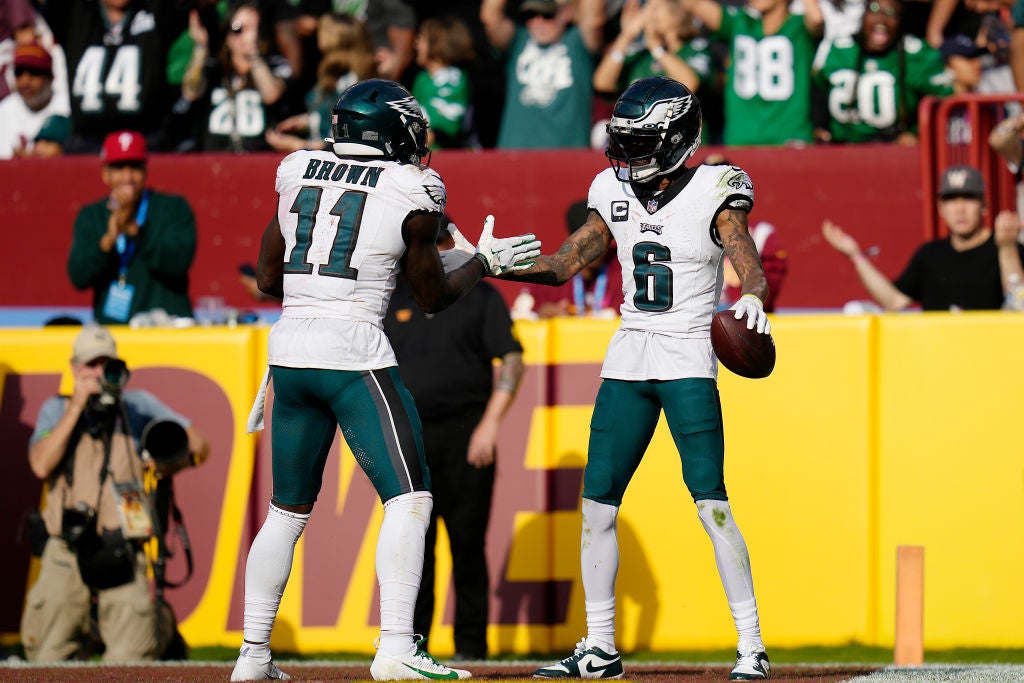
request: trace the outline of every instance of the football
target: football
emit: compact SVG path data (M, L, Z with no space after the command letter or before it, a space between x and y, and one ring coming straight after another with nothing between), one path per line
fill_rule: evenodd
M769 376L773 370L776 359L776 351L774 341L770 335L758 333L755 329L747 330L747 318L737 319L733 310L724 310L717 313L713 318L710 329L712 346L720 362L731 372L746 378L763 378Z

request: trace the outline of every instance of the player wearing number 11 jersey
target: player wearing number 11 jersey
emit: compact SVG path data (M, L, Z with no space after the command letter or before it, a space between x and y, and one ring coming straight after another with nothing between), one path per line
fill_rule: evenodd
M608 127L610 168L599 174L590 186L587 222L573 233L554 255L538 257L533 267L506 276L514 279L558 286L601 255L614 238L623 275L622 323L607 349L593 415L583 489L581 563L588 633L569 657L535 671L535 676L549 678L619 678L624 672L615 644L615 579L619 561L615 524L625 490L651 441L662 410L680 455L685 484L696 504L698 517L713 542L717 564L738 633L737 662L731 674L732 680L768 679L770 669L761 635L747 548L731 514L723 475L724 445L721 409L716 385L717 363L710 341L710 326L722 287L722 254L728 254L742 283L743 297L731 308L750 328L766 334L770 329L762 304L768 290L755 245L747 230L747 215L753 205L753 187L746 172L731 166L684 166L700 144L701 116L698 99L683 85L667 78L645 78L628 87L615 104Z
M419 648L413 634L413 616L423 564L424 540L432 509L429 474L424 460L421 427L412 396L402 384L382 323L400 266L404 269L419 304L429 313L441 310L469 291L482 276L528 265L541 246L531 235L495 240L487 227L466 263L446 275L436 244L447 196L440 175L426 167L427 122L419 103L398 83L373 79L349 87L334 106L332 151L299 151L284 158L277 171L278 210L263 235L257 269L258 286L266 293L283 297L282 315L269 334L269 374L274 383L272 447L273 494L266 519L251 548L246 566L243 644L231 680L288 678L270 661L269 636L291 567L293 552L319 493L325 463L338 428L385 505L377 549L381 633L370 672L375 680L468 678L469 672L445 667ZM252 430L261 427L266 379L249 422Z

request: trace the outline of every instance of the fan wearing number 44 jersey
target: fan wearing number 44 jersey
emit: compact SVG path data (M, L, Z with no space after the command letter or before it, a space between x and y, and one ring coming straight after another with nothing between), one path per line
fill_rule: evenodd
M621 326L607 348L593 415L583 487L581 564L588 632L569 657L534 672L537 678L619 678L624 670L614 642L615 581L619 560L615 523L625 490L653 436L662 409L681 458L684 481L696 505L698 517L712 540L716 561L738 634L737 661L730 680L767 679L771 670L761 637L748 551L730 510L723 474L724 438L717 384L717 364L710 340L710 326L721 293L723 253L729 256L742 283L743 296L732 308L750 329L767 334L770 328L761 303L769 292L755 245L747 230L747 217L753 205L753 187L745 171L731 166L684 166L700 144L701 118L699 100L684 85L666 78L644 78L629 86L615 103L608 127L610 168L599 174L590 186L587 223L574 232L554 255L537 257L534 265L502 277L550 285L562 284L603 253L614 238L623 274L624 303L621 308Z
M338 427L385 506L376 552L381 631L370 673L375 680L469 678L469 672L444 666L418 647L413 634L413 616L423 563L424 540L432 509L429 474L424 459L421 426L412 397L401 381L382 323L400 266L404 268L418 303L430 313L454 303L485 275L528 266L541 247L532 235L496 240L487 226L475 248L454 229L462 264L447 273L436 245L447 196L441 176L427 167L427 122L419 103L398 83L373 79L356 84L342 94L333 111L332 151L300 151L287 156L278 167L276 186L279 197L277 213L263 235L257 269L257 284L263 292L283 298L282 315L269 334L269 376L274 382L272 446L273 491L267 517L250 550L246 567L242 648L231 676L232 681L289 678L271 661L270 635L292 562L294 548L307 523L318 494L327 457ZM250 430L261 429L266 377L249 419Z

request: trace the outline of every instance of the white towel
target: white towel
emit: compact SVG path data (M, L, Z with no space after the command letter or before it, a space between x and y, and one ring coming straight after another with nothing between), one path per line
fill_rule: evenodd
M247 420L247 433L251 434L264 429L264 420L266 395L270 377L270 369L268 365L263 377L257 394Z

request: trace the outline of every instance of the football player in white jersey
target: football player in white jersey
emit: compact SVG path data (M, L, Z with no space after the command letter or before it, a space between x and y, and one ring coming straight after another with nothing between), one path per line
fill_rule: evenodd
M446 667L419 648L413 633L413 615L423 562L424 538L432 508L429 473L424 460L420 423L412 397L402 383L382 323L400 266L405 269L419 304L432 313L461 298L482 276L528 266L541 249L533 234L497 240L485 229L475 250L461 235L455 235L470 252L461 265L447 274L436 244L447 197L442 179L427 166L427 121L418 102L400 84L374 79L349 87L334 106L332 151L298 151L283 159L277 171L278 212L263 234L257 270L258 287L264 292L282 298L282 316L269 333L269 376L274 382L272 450L273 494L266 519L251 547L246 565L243 644L230 680L288 679L272 661L268 640L290 571L295 546L307 522L320 489L325 462L338 427L385 505L376 558L380 597L381 632L370 671L375 680L469 678L469 672ZM250 429L261 427L266 377L250 419Z
M701 108L694 94L677 81L655 77L635 81L617 100L608 126L610 167L596 176L589 191L587 221L552 255L538 257L532 267L505 276L511 279L558 286L603 254L614 238L623 274L624 303L621 307L621 326L608 346L593 414L583 488L581 563L588 631L571 656L534 672L538 678L620 678L624 670L614 642L615 578L619 562L615 522L624 492L653 435L662 409L682 460L683 478L696 505L698 517L712 540L718 568L738 633L737 661L730 680L766 679L771 673L761 637L748 551L730 511L723 474L724 445L721 410L717 388L717 361L710 342L710 326L721 292L723 254L728 255L741 281L743 295L733 307L736 318L746 318L746 328L769 334L769 323L762 307L768 288L755 245L748 232L748 213L753 205L753 188L747 173L732 166L684 166L700 144Z

